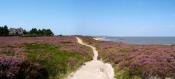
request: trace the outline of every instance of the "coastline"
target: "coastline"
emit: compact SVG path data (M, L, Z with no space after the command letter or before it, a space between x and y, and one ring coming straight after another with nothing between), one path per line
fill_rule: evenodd
M153 78L158 79L165 79L169 78L170 79L174 79L174 70L173 72L174 64L172 62L174 62L175 62L173 57L175 57L174 50L175 52L175 47L174 45L152 44L137 44L123 43L119 43L112 41L105 41L107 40L103 38L99 38L99 37L96 39L89 37L82 37L85 42L94 46L96 46L99 51L99 59L100 57L103 61L113 63L114 73L115 71L115 77L116 79L120 79L124 77L136 79L146 79L144 78L151 79ZM162 71L158 69L161 69L165 71L166 72L160 72ZM141 75L142 73L145 73L145 72L148 74ZM133 75L129 75L124 73L134 74ZM171 62L168 62L165 60L170 60ZM138 68L142 69L141 70L137 70ZM154 74L151 73L156 73L156 77ZM137 72L141 73L141 74L138 74ZM136 70L138 71L136 72L134 71ZM164 66L161 65L163 64ZM162 75L163 73L163 77ZM170 66L172 67L169 67ZM167 72L169 73L166 73ZM170 74L172 75L169 75Z
M136 37L136 40L130 39L132 40L126 38L129 38L127 37L121 37L123 38L119 37L112 37L117 39L110 39L110 37L104 37L100 36L102 37L93 37L94 40L99 41L108 41L117 43L121 43L133 45L167 45L168 46L175 45L175 42L170 40L164 40L167 42L165 42L158 40L155 41L154 39L153 41L149 39L150 40L141 39L141 40L137 40L137 38L140 39L138 38L140 37ZM135 39L135 37L128 37L130 38L134 38ZM149 36L148 38L150 38Z
M105 41L105 38L107 37L93 37L94 40L101 41Z

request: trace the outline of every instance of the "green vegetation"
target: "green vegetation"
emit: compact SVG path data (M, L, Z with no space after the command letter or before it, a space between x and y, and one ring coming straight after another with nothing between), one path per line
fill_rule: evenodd
M6 51L2 51L1 53L6 55L9 56L14 56L15 53L12 51L8 50Z
M26 44L24 48L25 48L25 50L28 54L28 58L31 62L40 64L41 65L48 70L49 78L50 79L60 79L64 78L67 74L76 69L86 60L80 53L74 52L63 51L59 50L59 47L54 45L46 44Z
M49 29L40 29L32 28L29 32L25 31L25 35L30 36L53 36L54 35L52 31Z
M5 24L4 26L0 27L0 36L8 36L9 33L8 28Z
M118 51L119 52L127 53L132 50L128 49L130 48L121 48L117 49Z
M118 65L115 65L113 66L115 70L115 78L118 79L143 79L141 77L137 76L131 76L129 72L129 69L128 68L120 69Z
M120 79L130 79L129 73L128 69L124 69L120 70L117 68L118 69L114 69L116 70L115 74L115 78Z
M26 29L20 28L9 28L9 30L7 25L3 25L5 26L0 26L0 36L52 36L55 34L51 31L53 30L47 29L39 29L33 28L29 31L24 30Z

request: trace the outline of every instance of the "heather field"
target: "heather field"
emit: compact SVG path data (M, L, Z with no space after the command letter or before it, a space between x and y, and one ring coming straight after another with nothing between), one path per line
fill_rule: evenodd
M115 68L115 77L118 79L166 79L174 79L175 77L175 46L173 45L138 45L121 43L102 41L97 41L93 39L91 38L93 37L80 37L84 40L89 44L96 46L99 51L99 55L100 55L99 59L101 59L107 62L109 62L113 63L113 67Z
M80 66L86 61L90 60L92 55L90 49L84 46L80 45L75 41L77 41L74 36L60 36L56 37L57 36L53 37L0 37L0 79L49 79L61 79L65 77L68 74L75 70Z
M92 57L92 53L91 49L85 46L78 44L74 36L57 36L52 37L0 37L0 75L0 79L62 79L64 78L73 71L77 70L85 61L89 61ZM113 67L115 70L115 78L118 79L175 79L175 45L138 45L122 43L111 42L95 40L91 37L85 36L78 36L85 42L96 47L99 52L98 59L108 62L112 63Z

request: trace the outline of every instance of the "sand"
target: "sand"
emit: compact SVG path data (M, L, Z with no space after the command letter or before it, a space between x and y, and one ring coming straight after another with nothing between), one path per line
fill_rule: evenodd
M111 64L107 63L105 63L102 61L98 60L98 52L95 47L87 44L83 42L83 40L78 37L76 37L78 43L85 46L90 47L93 51L94 57L93 55L93 60L90 61L85 63L86 64L82 66L75 72L70 74L66 79L114 79L114 71Z

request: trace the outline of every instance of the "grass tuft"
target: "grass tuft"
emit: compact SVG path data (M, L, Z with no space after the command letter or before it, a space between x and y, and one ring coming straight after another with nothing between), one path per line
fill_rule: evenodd
M54 45L46 44L38 44L34 43L36 44L26 44L24 48L25 48L25 50L28 54L28 59L34 63L38 63L39 64L48 70L49 78L50 79L61 79L65 77L65 75L66 75L72 71L76 69L86 60L80 53L76 52L64 51L58 49L60 48Z

